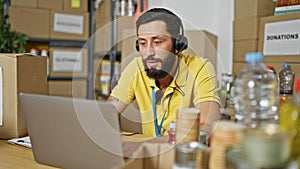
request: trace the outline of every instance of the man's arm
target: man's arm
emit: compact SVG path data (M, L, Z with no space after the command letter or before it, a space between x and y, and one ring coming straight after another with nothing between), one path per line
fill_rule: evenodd
M120 114L126 109L127 105L121 101L114 97L111 96L106 100L114 104L115 108L116 108L118 113Z
M209 136L212 134L212 130L213 124L217 121L221 119L220 107L218 103L213 101L207 101L199 103L196 106L197 109L200 110L200 128L201 130L205 130L209 132Z

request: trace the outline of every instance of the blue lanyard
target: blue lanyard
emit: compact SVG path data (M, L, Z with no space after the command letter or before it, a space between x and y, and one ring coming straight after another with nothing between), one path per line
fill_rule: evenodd
M152 89L152 103L153 113L154 119L154 123L156 135L158 137L162 136L161 135L161 131L164 120L166 114L166 110L164 113L161 121L160 126L158 126L157 117L156 106L155 91L153 86ZM169 110L170 101L172 97L173 92L172 94L171 92L170 97L168 103L168 108Z

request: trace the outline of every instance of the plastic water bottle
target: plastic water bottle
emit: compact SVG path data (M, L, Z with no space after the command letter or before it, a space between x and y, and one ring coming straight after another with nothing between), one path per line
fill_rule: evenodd
M279 81L280 99L280 107L285 102L289 101L292 97L293 92L294 84L295 73L291 70L291 66L287 63L285 63L283 64L283 68L279 73Z
M227 106L228 95L229 95L233 80L233 77L231 73L222 73L221 82L220 92L219 96L220 94L221 104L221 108L225 109Z
M176 140L175 134L176 136L176 122L170 122L170 129L168 131L169 138L168 143L171 144L175 144L176 142L175 138Z
M253 52L249 53L246 53L245 58L247 65L242 70L235 80L234 83L234 104L236 111L235 117L237 121L242 123L250 127L254 128L264 123L277 123L278 117L278 100L277 80L275 74L269 71L266 66L263 62L263 57L261 53L257 52Z

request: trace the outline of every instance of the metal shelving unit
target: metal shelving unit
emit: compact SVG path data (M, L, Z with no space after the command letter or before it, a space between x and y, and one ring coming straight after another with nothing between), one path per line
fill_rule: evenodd
M88 72L87 77L48 77L48 80L87 80L87 90L86 88L87 94L87 99L94 99L94 94L95 90L94 85L94 52L94 40L93 38L95 19L94 0L88 0L89 16L90 23L89 28L89 34L90 38L88 42L84 41L75 40L55 39L35 38L29 38L28 42L47 43L52 47L63 47L67 48L70 47L87 48L88 50ZM11 3L10 0L6 0L5 2L7 7L5 12L9 13L8 12L8 7Z
M94 24L95 26L95 13L94 4L94 0L89 0L89 4L90 26L90 31L89 29L90 35L90 39L89 44L86 44L89 46L88 51L88 67L87 84L87 99L94 99L95 92L94 81L94 50L94 36L92 36L95 31Z
M117 52L116 48L117 36L117 29L116 12L116 1L118 0L111 0L111 7L110 11L111 19L111 43L110 60L110 67L111 65L110 74L110 79L112 82L114 73L115 67L116 58Z

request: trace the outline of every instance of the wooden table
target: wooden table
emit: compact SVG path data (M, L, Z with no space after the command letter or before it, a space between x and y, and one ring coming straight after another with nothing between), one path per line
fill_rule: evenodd
M0 168L7 169L57 169L57 168L44 165L37 163L34 159L33 154L31 149L22 146L10 144L11 143L7 143L7 140L0 140Z

